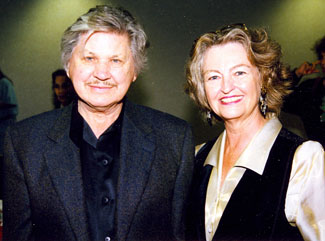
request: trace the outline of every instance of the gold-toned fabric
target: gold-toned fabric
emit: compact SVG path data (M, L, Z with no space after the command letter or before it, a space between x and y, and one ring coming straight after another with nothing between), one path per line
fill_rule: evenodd
M318 142L308 141L298 147L294 156L288 189L286 196L285 212L288 222L293 226L298 227L305 240L325 240L325 164L324 149ZM211 174L208 186L205 208L205 218L206 240L211 241L227 204L235 188L241 179L247 168L262 176L272 146L282 127L280 122L276 117L272 117L264 126L253 138L229 172L222 187L220 186L224 147L226 136L226 130L221 134L208 155L204 165L210 164L214 167Z

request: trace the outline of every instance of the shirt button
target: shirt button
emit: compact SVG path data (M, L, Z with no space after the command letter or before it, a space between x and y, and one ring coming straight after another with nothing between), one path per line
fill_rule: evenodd
M103 197L102 201L104 205L105 204L108 204L110 200L108 197Z
M212 229L211 225L208 229L208 232L211 233L212 233Z
M103 159L105 160L102 160L102 164L105 166L109 165L107 164L109 163L107 159Z
M105 241L110 241L111 240L110 237L105 237Z

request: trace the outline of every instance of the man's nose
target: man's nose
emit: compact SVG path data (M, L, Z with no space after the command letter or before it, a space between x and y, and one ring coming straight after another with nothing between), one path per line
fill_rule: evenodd
M100 62L96 64L94 72L94 76L98 79L104 81L110 78L111 76L110 70L110 66L109 63L105 62Z

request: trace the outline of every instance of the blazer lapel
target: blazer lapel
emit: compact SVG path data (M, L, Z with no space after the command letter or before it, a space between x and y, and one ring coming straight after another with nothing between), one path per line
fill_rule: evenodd
M83 190L80 159L79 154L79 150L72 142L69 137L71 114L71 109L67 108L50 131L49 132L48 137L53 141L44 152L50 175L59 197L62 202L72 228L75 234L76 240L84 241L89 240L89 236Z
M152 132L150 125L144 125L140 118L136 117L137 113L132 111L134 106L129 107L130 103L125 106L124 118L123 121L121 143L120 168L119 179L117 190L118 190L117 205L117 240L126 240L131 225L138 205L141 200L141 198L148 180L154 158L155 146L155 138Z

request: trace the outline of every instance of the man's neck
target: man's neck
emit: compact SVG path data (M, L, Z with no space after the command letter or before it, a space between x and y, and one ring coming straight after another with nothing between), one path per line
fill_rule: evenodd
M78 103L78 111L80 114L88 124L93 132L97 138L99 138L101 134L115 122L119 116L122 110L123 104L123 102L120 103L105 109L96 109L91 107L85 103L79 100Z

